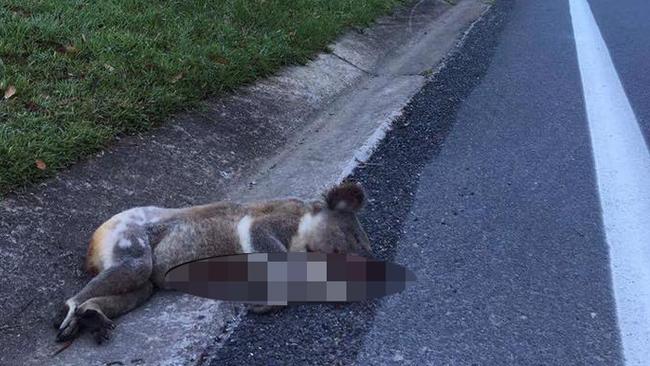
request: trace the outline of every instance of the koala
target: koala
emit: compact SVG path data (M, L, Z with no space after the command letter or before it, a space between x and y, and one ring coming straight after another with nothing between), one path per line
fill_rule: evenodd
M101 225L92 235L86 258L86 270L94 276L80 292L65 301L54 323L58 328L57 341L74 339L82 329L88 329L99 344L108 339L114 324L111 320L143 304L156 289L164 289L164 278L167 271L176 266L191 261L214 256L261 252L309 251L329 253L352 253L364 255L371 253L368 237L356 216L364 204L366 194L358 183L346 182L332 188L319 201L307 201L291 198L253 203L218 202L205 205L174 209L154 207L137 207L117 214Z

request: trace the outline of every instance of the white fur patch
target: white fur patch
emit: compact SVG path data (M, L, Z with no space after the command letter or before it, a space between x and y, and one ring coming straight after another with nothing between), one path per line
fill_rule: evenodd
M237 233L239 238L239 242L243 253L253 253L251 234L251 228L253 219L250 215L246 215L238 222L237 227Z
M322 221L324 217L322 213L319 213L315 215L311 213L306 213L301 217L298 228L297 232L294 236L291 241L290 247L292 251L305 251L306 249L307 242L311 233L312 233L320 226Z
M303 238L316 229L320 224L323 218L322 214L318 214L314 215L309 212L301 217L298 229L298 237Z
M127 248L131 246L132 244L132 242L130 240L126 239L120 239L118 242L118 246L121 248Z

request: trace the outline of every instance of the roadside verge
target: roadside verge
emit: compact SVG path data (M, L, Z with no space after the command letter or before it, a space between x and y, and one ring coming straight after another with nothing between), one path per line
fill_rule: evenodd
M88 337L83 337L55 357L51 355L61 346L54 343L54 331L49 327L48 310L65 290L78 290L88 278L80 271L87 240L94 227L115 213L136 205L185 206L223 199L247 200L291 195L309 199L351 172L358 162L364 161L409 100L420 88L467 28L488 6L480 0L463 0L453 6L441 1L414 1L362 32L349 32L332 45L330 53L320 55L306 66L289 68L277 75L222 99L207 101L201 109L178 116L166 126L145 135L125 138L114 147L48 181L19 194L11 195L0 203L0 269L0 286L4 312L1 316L3 353L0 357L0 364L104 364L115 361L124 364L177 364L197 361L208 342L222 332L226 323L236 318L238 308L234 305L170 293L158 294L145 306L121 318L110 343L101 347L95 346Z

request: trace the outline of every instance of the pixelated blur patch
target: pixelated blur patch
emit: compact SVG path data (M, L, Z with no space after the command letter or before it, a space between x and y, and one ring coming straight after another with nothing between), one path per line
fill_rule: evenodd
M165 274L165 287L198 296L219 300L272 305L286 305L292 303L327 302L352 302L381 297L400 292L411 282L415 281L415 275L406 268L397 264L350 254L329 254L310 252L291 252L287 253L258 253L213 257L185 263L173 268Z

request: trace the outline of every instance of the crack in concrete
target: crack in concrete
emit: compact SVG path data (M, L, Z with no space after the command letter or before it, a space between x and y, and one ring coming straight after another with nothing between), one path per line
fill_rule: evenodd
M371 76L375 77L380 76L379 74L366 70L334 52L331 52L331 54L346 63L364 73Z
M339 55L334 52L331 52L332 55L349 65L369 76L374 77L397 77L414 76L429 77L433 71L431 70L425 70L425 72L417 73L375 73L367 70L357 65L343 57Z

